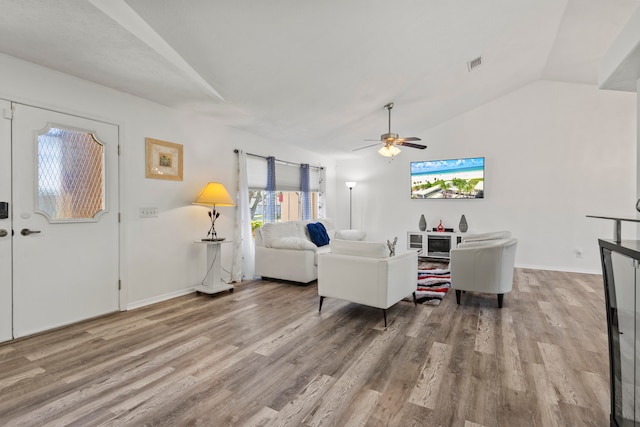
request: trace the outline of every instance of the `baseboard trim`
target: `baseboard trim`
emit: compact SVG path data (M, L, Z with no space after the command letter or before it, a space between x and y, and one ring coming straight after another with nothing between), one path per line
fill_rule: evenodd
M154 304L160 302L164 301L185 295L195 292L195 288L188 288L182 290L169 293L161 295L130 303L127 306L127 310L131 310Z
M530 265L518 264L514 267L518 268L539 270L543 270L563 272L576 273L589 274L602 275L602 270L594 270L574 268L558 267L541 266L537 265Z

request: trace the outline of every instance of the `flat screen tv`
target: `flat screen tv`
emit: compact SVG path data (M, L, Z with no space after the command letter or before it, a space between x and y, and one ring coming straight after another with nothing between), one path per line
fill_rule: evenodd
M411 199L473 199L484 198L484 157L467 158L411 162Z

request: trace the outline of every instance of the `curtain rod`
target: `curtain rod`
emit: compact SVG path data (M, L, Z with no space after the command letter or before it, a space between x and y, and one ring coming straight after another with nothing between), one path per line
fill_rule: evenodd
M291 162L278 159L275 159L275 161L281 163L289 165L300 166L301 164L299 163ZM246 155L259 158L267 159L269 157L246 152ZM325 169L321 166L317 166L309 165L310 168L318 169L320 170ZM234 153L238 154L239 150L238 149L234 149Z

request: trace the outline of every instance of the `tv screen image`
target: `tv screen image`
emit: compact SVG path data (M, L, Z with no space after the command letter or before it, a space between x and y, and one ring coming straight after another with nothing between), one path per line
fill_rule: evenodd
M448 199L469 199L484 198L484 157L476 157L474 158L466 158L442 160L411 162L411 199L421 199L441 198Z

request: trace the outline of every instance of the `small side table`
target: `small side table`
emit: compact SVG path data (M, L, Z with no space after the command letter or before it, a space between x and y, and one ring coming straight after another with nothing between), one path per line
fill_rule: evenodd
M196 241L196 243L205 244L207 245L207 260L206 269L207 273L206 280L203 284L195 286L194 288L197 292L209 294L214 294L228 290L233 293L234 286L229 284L224 283L221 279L221 248L222 244L231 243L230 239L221 241Z

